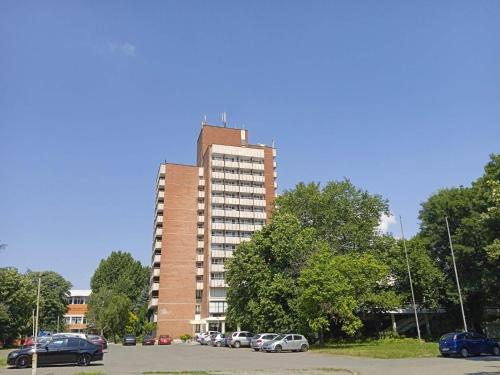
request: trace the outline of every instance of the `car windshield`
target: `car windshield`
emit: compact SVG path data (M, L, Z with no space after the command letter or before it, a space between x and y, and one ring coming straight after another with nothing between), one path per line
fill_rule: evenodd
M279 335L275 337L272 341L277 341L281 340L286 336L284 335Z
M451 340L455 339L456 334L454 333L448 333L450 334L446 334L441 337L441 340Z

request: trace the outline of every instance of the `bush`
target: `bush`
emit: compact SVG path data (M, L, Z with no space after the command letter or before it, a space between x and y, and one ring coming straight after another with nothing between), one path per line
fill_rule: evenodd
M186 333L186 334L181 335L180 338L182 341L186 341L191 339L192 337L192 336Z

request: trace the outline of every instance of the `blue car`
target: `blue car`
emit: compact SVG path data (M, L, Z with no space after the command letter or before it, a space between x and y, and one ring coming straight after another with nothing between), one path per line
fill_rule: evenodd
M456 332L443 335L440 339L439 344L439 349L442 356L447 357L453 355L459 355L465 358L471 355L490 354L496 356L500 356L500 345L498 340L489 339L480 334L472 332Z

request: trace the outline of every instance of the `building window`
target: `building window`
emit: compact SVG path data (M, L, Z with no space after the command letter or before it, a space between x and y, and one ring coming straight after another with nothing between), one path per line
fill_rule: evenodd
M201 312L201 305L197 304L195 306L195 314L200 314Z

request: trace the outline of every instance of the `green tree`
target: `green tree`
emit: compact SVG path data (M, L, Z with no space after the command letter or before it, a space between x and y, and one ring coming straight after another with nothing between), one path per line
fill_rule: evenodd
M131 307L131 303L130 299L126 296L121 294L117 294L112 296L104 310L104 319L111 335L114 339L114 342L117 343L117 337L123 335L125 331L126 326L129 320L129 314Z
M21 274L14 268L0 268L0 339L6 342L14 339L20 335L25 335L32 331L32 312L35 305L36 297L36 291L31 282L25 275Z
M331 249L339 253L346 253L354 251L361 252L367 251L373 247L374 239L378 234L378 226L382 214L389 214L388 202L378 195L372 195L365 191L355 187L348 179L338 182L328 182L323 189L319 184L313 183L308 184L300 183L292 190L285 191L276 201L279 213L290 213L299 219L303 226L314 228L320 240L327 242Z
M60 324L59 328L61 328L63 317L67 311L69 292L72 286L72 284L57 273L53 271L34 272L29 270L26 275L31 281L32 287L36 289L38 284L38 278L41 277L40 302L40 310L39 327L44 330L55 331L57 328L58 319Z
M125 328L125 333L131 334L138 335L141 333L142 324L139 319L139 318L135 313L131 312L129 312L128 316L128 320L126 325Z
M101 288L105 287L114 291L117 295L121 294L127 296L132 303L136 308L140 308L147 300L148 291L149 285L150 271L149 267L142 266L140 262L135 260L129 252L113 251L108 258L102 260L91 278L91 288L93 293L98 293Z
M318 247L314 228L303 228L299 220L289 213L275 213L272 222L254 235L251 241L242 243L234 253L234 257L226 263L229 288L227 297L228 303L228 310L226 315L229 323L235 326L239 325L255 331L285 331L294 329L299 330L306 328L294 309L292 304L297 296L297 278L308 257Z
M421 227L419 236L427 243L432 259L437 262L446 275L446 297L445 301L449 309L456 313L457 325L460 321L458 299L445 219L448 217L466 312L470 326L477 330L481 330L481 325L484 320L485 307L489 304L494 304L498 302L498 291L500 287L500 258L495 256L500 238L500 211L499 206L500 166L500 155L491 155L490 162L486 165L484 174L469 187L463 187L444 189L439 191L422 204L422 208L420 212Z
M105 311L109 304L114 294L112 290L106 287L101 287L98 292L93 292L90 296L88 303L87 320L90 327L99 331L101 335L106 335L110 333L110 327L109 323L106 319Z

